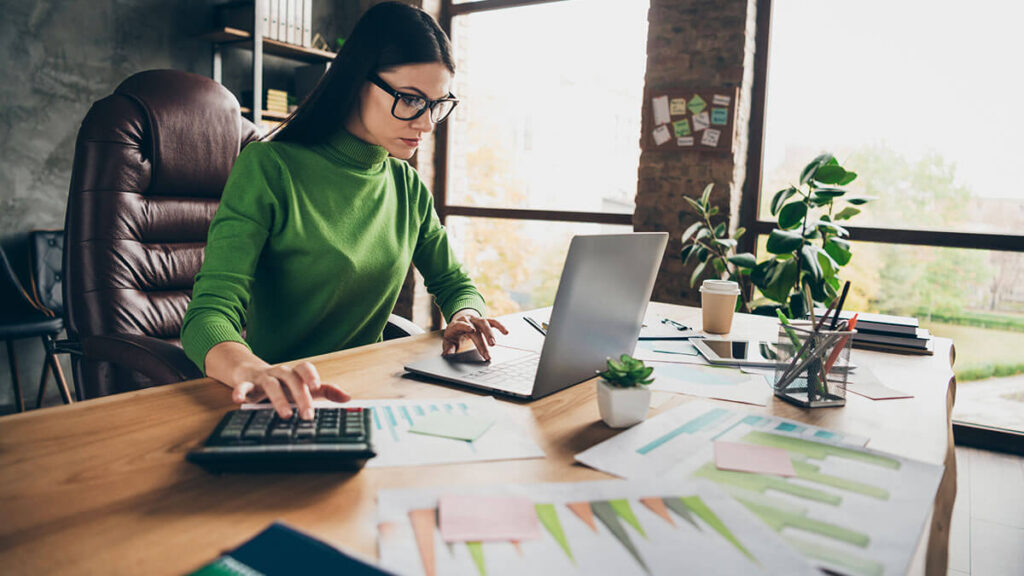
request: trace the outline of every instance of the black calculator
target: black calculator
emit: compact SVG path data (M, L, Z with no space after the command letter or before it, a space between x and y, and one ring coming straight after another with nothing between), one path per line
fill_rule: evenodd
M298 417L298 411L293 409L291 418L283 419L269 406L265 409L238 410L227 413L204 443L187 454L188 460L215 472L259 472L350 471L362 468L367 460L375 456L371 439L370 410L361 408L316 408L314 420L303 420Z

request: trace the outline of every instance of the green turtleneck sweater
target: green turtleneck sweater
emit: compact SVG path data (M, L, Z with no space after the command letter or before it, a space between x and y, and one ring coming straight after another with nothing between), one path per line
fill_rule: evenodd
M343 130L326 143L308 146L285 142L260 142L247 145L236 161L209 230L203 265L195 280L193 296L184 318L180 341L190 359L204 372L207 351L219 342L234 341L245 344L264 361L276 363L378 342L398 297L411 262L416 265L446 318L467 307L485 313L484 301L453 255L444 227L440 225L430 192L407 162L388 157L384 147L369 145Z

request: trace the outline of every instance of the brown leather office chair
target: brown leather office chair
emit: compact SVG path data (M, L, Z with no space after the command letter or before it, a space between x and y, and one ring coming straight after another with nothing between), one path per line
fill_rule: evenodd
M200 373L180 348L179 335L195 276L200 269L208 229L230 170L242 147L259 138L255 126L240 115L237 100L223 86L206 77L174 70L138 72L121 83L112 95L93 104L78 133L65 225L64 302L69 342L62 347L72 352L76 384L84 399L199 377ZM423 331L407 320L394 316L384 337L395 337Z

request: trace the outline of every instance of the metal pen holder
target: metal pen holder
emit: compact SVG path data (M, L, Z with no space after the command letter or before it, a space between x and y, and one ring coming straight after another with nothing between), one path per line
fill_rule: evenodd
M822 329L814 332L811 327L794 323L788 326L780 324L777 346L777 362L774 384L775 395L795 405L812 408L845 406L846 386L850 364L849 360L853 336L857 330L837 331Z

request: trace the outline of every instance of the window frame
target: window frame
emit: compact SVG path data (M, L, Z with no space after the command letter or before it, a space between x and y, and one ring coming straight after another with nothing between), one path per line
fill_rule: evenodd
M770 234L775 227L775 222L759 219L759 211L763 174L764 122L766 110L766 97L770 58L769 51L773 0L759 0L757 4L755 50L751 106L748 135L748 154L746 160L746 179L742 188L739 222L748 231L740 241L739 250L756 254L758 236ZM857 241L887 244L1024 252L1024 235L957 232L934 229L910 229L849 226L843 225ZM953 421L952 431L957 444L970 445L985 449L1024 454L1024 432L990 427L981 424Z

